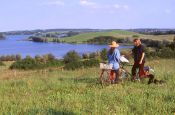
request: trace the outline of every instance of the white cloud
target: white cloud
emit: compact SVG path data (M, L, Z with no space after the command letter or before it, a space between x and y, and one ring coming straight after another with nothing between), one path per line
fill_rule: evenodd
M92 2L88 0L80 0L79 4L82 6L92 7L93 8L97 8L97 4L94 2Z
M167 14L171 14L172 12L172 10L168 9L166 9L165 12Z
M119 9L120 7L120 5L119 4L115 4L114 7L114 8Z
M64 6L66 4L64 2L59 0L55 0L55 1L46 2L45 5L51 5Z
M126 10L130 9L129 8L129 6L127 5L123 5L123 8Z
M112 6L116 9L121 9L128 10L129 8L129 6L127 5L122 5L116 4Z
M117 4L102 4L95 2L90 1L92 0L79 0L79 5L80 5L84 7L93 9L93 12L97 12L95 11L100 12L98 11L104 12L102 11L107 12L108 12L112 14L116 13L116 11L128 11L129 10L129 6L124 4L125 5Z

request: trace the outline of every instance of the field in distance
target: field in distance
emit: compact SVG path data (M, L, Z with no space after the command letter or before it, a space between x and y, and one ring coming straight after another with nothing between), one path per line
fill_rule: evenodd
M133 35L137 35L142 38L146 39L161 40L166 40L171 41L173 40L175 35L147 35L141 34L134 32L127 31L123 30L111 30L113 31L100 32L96 32L84 33L70 37L66 37L59 40L64 41L70 43L81 43L85 42L90 39L93 39L94 37L103 36L111 36L119 38L123 38L132 37Z

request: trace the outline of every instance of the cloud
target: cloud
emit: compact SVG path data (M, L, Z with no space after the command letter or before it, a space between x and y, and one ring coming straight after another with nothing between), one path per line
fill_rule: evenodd
M127 5L123 5L123 8L126 10L130 9L129 8L129 6Z
M116 9L121 9L128 10L129 8L129 6L127 5L122 5L116 4L112 6Z
M119 4L115 4L114 7L114 8L119 9L121 6Z
M93 8L97 8L97 4L94 2L92 2L88 0L80 0L79 4L82 6L90 7Z
M66 4L64 2L59 0L55 0L55 1L46 2L45 5L51 5L64 6Z
M172 12L173 11L169 9L165 9L164 13L165 12L167 14L171 14Z

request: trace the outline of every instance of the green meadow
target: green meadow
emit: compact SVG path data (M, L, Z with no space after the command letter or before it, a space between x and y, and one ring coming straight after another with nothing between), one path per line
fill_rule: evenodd
M34 70L30 71L14 70L9 70L8 68L11 62L5 62L6 66L0 66L0 112L2 114L20 114L24 115L26 114L30 115L36 114L40 115L44 115L71 114L69 115L78 114L96 114L94 115L103 114L112 114L121 115L125 114L134 115L139 115L143 114L148 115L170 115L175 113L175 88L174 90L175 82L175 59L155 59L153 60L148 60L146 64L152 66L155 70L155 77L166 81L166 84L153 84L147 85L147 78L141 82L137 82L125 81L121 83L107 86L102 86L99 81L100 68L96 67L87 69L81 69L73 71L68 71L60 69L56 69ZM129 70L132 68L128 65L127 69Z
M70 43L81 43L85 42L90 39L93 39L94 37L103 36L110 36L122 38L128 37L132 37L134 35L140 35L140 34L133 32L126 31L122 30L112 30L114 31L100 32L94 32L84 33L70 37L66 37L60 40L63 41Z
M95 38L93 37L104 36L111 36L119 38L123 38L132 37L133 35L137 35L142 38L146 39L159 40L164 40L173 41L175 35L146 35L133 32L126 31L122 30L111 30L113 31L101 32L94 32L84 33L70 37L66 37L59 40L70 43L83 43L89 40ZM52 38L50 38L49 41L51 41L50 39Z

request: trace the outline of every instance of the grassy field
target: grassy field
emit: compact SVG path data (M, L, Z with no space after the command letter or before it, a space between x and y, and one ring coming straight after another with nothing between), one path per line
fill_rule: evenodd
M59 40L64 41L70 43L81 43L85 42L90 39L93 39L94 37L103 36L111 36L121 38L132 37L134 35L138 35L142 38L148 39L159 40L167 40L171 41L173 40L175 35L146 35L140 34L133 32L126 31L122 30L112 30L114 31L104 32L95 32L85 33L70 37L66 37Z
M66 37L62 39L61 40L61 41L70 42L70 43L72 42L81 43L85 42L90 39L93 39L94 37L103 36L112 36L122 38L128 37L132 37L132 35L140 35L140 34L133 32L126 31L120 30L112 30L114 31L104 32L95 32L85 33L70 37Z
M96 114L94 115L103 114L114 114L121 115L119 114L139 115L143 114L150 115L172 115L175 111L175 88L174 90L175 82L175 60L171 59L166 60L162 59L157 60L152 60L146 63L146 65L151 65L155 70L155 74L157 79L162 79L166 81L166 84L162 85L150 84L152 85L147 85L147 79L142 82L135 82L135 83L128 81L118 84L102 87L99 81L99 75L100 71L99 68L95 68L83 69L74 71L54 70L49 69L45 70L25 71L9 70L7 69L10 64L8 61L7 66L3 67L0 66L0 73L1 71L0 80L0 114L38 114L43 115L48 114L52 115L59 114ZM131 67L126 68L130 69Z

